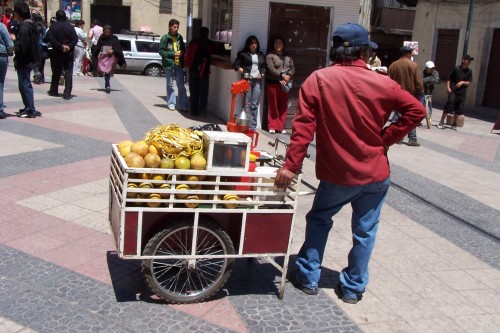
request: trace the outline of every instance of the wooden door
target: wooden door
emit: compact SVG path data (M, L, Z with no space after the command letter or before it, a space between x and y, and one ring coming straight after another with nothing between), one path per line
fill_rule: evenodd
M316 69L325 67L328 63L327 57L330 45L330 40L329 36L330 28L330 7L324 7L286 4L282 3L270 3L269 31L268 40L270 45L276 36L282 36L285 40L286 46L286 50L293 60L295 67L295 74L293 84L293 88L290 94L289 103L289 107L286 128L291 128L291 122L295 113L297 103L299 88L308 76ZM267 106L263 121L265 129L267 126ZM267 49L271 50L274 46L268 45Z
M500 51L500 29L496 28L498 29L494 29L493 36L491 44L491 49L489 57L488 67L485 86L484 97L483 105L486 106L498 108L500 107L500 96L499 92L500 88L500 62L496 58ZM477 80L479 79L476 73L474 73L473 80Z

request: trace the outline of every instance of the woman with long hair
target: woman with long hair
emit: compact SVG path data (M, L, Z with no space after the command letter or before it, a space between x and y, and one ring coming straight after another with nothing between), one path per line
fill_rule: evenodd
M258 122L258 111L261 92L262 80L266 71L265 58L262 52L260 52L260 44L256 36L252 35L247 38L244 49L239 52L233 65L234 69L240 73L243 78L248 78L250 81L250 90L246 93L245 100L246 104L249 108L252 117L252 121L250 126L250 130L255 130Z
M103 25L103 32L98 41L96 47L98 51L97 53L92 55L94 64L97 64L99 71L104 74L105 88L106 93L110 93L111 90L110 85L110 78L114 73L117 64L122 68L126 63L121 46L117 37L113 35L111 25Z
M292 82L292 78L295 72L293 61L289 55L285 51L285 43L283 37L276 37L273 41L273 49L266 55L266 67L267 71L266 80L266 85L268 106L267 110L268 114L268 127L269 133L273 134L277 131L286 134L285 125L288 107L288 100Z

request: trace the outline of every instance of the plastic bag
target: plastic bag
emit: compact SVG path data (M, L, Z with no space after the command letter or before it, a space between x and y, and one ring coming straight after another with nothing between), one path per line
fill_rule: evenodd
M222 131L221 127L217 124L213 124L213 123L211 124L199 125L190 127L191 130L210 131Z
M117 59L115 55L108 56L107 54L100 53L98 56L98 67L99 71L100 71L107 74L113 74L116 68L117 63Z

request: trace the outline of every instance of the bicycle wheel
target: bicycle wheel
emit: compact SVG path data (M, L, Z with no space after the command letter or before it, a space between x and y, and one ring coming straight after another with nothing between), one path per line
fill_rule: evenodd
M426 117L426 124L428 129L430 129L432 125L432 114L431 103L429 98L427 98L425 99Z
M196 255L204 255L208 258L191 260L185 259L148 259L142 261L142 271L148 285L155 294L167 301L173 303L193 303L205 300L220 290L228 279L232 269L234 258L210 258L211 255L228 255L236 253L230 237L218 225L210 221L200 219L197 232L197 240ZM191 254L193 234L193 222L188 220L182 220L159 232L149 240L144 250L144 255L152 256L167 255L187 255Z

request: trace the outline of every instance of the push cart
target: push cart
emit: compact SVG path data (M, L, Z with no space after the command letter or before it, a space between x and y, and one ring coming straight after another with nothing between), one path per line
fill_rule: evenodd
M283 298L301 177L297 176L285 192L274 189L275 167L273 159L255 172L214 171L183 169L128 168L116 145L112 145L111 153L109 218L115 239L119 257L125 259L142 259L142 273L148 286L157 295L170 303L191 303L205 300L220 290L228 279L236 258L264 258L281 272L281 280L279 288L279 299ZM276 261L275 257L285 257L282 266Z

